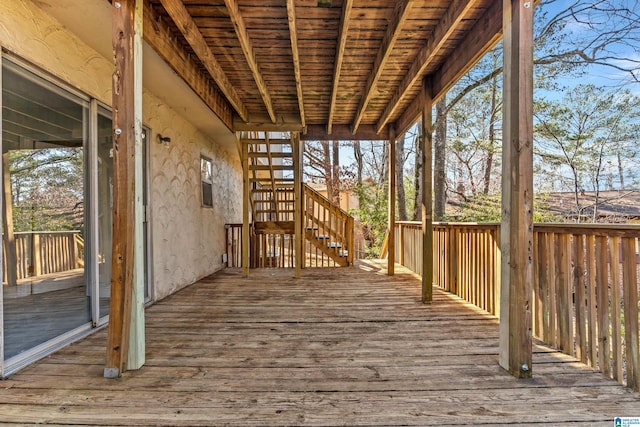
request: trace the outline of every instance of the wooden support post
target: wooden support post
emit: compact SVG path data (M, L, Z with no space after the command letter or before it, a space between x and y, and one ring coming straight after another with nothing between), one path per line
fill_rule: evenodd
M248 277L249 272L250 236L250 226L249 203L250 193L249 170L248 143L241 140L242 148L242 157L241 159L243 171L243 215L242 238L242 277Z
M503 0L504 56L503 151L502 218L501 229L502 271L500 333L500 365L518 378L532 377L532 314L531 310L533 271L533 42L533 2L523 2L519 0Z
M144 316L145 302L145 274L144 237L143 174L144 167L143 162L144 157L143 148L142 107L143 85L142 77L143 25L143 0L136 0L134 13L133 56L134 78L134 160L134 247L132 296L130 333L128 355L126 365L127 370L141 369L145 362L145 320Z
M10 174L9 152L2 153L2 184L3 188L2 201L2 214L4 241L6 260L6 274L8 286L17 286L17 256L13 222L12 197Z
M135 153L136 121L141 122L141 117L136 117L135 99L142 95L142 86L136 87L135 73L141 71L135 69L134 36L136 29L136 12L140 13L141 5L136 9L136 3L142 0L121 0L113 3L112 37L115 62L115 71L113 77L113 125L114 135L113 146L114 160L112 273L111 286L110 319L109 324L106 361L104 376L108 378L117 378L125 370L129 352L133 298L135 226Z
M422 179L423 196L421 201L422 217L423 253L422 262L422 302L429 305L432 301L433 283L433 229L432 206L432 178L433 174L432 151L432 134L433 130L432 123L432 112L433 100L431 94L430 82L426 79L423 80L421 95L422 99L422 133L423 137L422 146L422 162L423 170Z
M389 153L388 158L389 165L388 174L388 244L387 248L388 260L388 275L393 276L395 272L395 221L396 199L396 148L395 141L396 137L394 128L390 125L389 129L388 146Z
M291 136L291 141L293 152L294 160L294 219L295 223L294 246L295 258L294 262L295 266L295 278L301 277L301 270L304 257L303 250L304 234L302 216L302 196L303 192L302 187L302 169L303 165L302 150L303 152L299 133L293 132Z

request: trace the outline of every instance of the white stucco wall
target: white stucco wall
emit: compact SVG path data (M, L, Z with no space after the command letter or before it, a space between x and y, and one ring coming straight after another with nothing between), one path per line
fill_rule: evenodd
M224 149L215 142L215 137L205 135L187 120L188 110L179 114L145 89L143 100L143 122L152 129L150 141L150 191L154 297L159 299L221 268L222 256L226 249L224 223L241 222L241 168L237 153L232 149ZM111 77L113 66L110 59L103 57L37 6L38 2L29 0L0 0L0 44L2 48L36 65L81 91L109 105L111 101ZM201 207L200 182L200 155L212 158L214 167L214 209ZM172 138L170 145L156 143L157 133Z

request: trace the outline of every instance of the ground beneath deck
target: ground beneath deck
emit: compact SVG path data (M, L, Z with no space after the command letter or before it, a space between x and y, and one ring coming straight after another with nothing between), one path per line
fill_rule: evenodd
M426 425L579 423L611 426L615 416L640 416L640 396L548 348L536 346L533 380L515 380L497 366L498 322L494 317L436 289L433 306L420 305L420 281L400 267L395 278L386 277L381 262L360 262L355 268L305 269L302 279L293 279L293 270L255 270L247 280L236 270L226 270L185 289L147 309L147 364L143 369L126 373L118 380L102 379L106 332L100 332L41 361L0 384L0 423L23 423L141 425Z

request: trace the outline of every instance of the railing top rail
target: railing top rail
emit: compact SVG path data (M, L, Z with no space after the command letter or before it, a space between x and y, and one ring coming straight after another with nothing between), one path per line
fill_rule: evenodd
M332 204L329 200L329 199L308 185L309 184L304 183L304 189L310 193L314 196L326 203L333 206L343 215L348 217L352 217L349 213L345 211L337 205Z
M453 227L468 228L495 229L501 224L497 223L484 223L462 222L434 222L433 225L434 228ZM407 227L413 227L420 228L423 222L418 221L397 221L394 223Z
M80 233L80 230L62 230L60 231L29 231L15 232L14 235L21 235L40 234L76 234Z
M570 234L585 234L622 236L636 236L640 237L640 224L606 224L598 223L594 224L588 223L534 223L534 232L550 232ZM489 223L463 222L434 222L432 227L437 228L451 227L493 229L499 227L501 223L493 222ZM396 224L408 227L419 227L423 224L419 221L396 221Z

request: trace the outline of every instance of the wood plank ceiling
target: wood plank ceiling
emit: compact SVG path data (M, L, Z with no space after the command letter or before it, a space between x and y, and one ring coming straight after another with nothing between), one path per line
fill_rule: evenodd
M417 99L423 77L430 76L434 98L438 98L485 52L500 39L502 26L502 0L484 0L149 0L145 12L146 23L145 38L186 81L231 130L301 130L310 138L345 139L365 139L386 138L389 125L393 125L398 133L404 132L420 115ZM203 82L212 87L203 88Z

